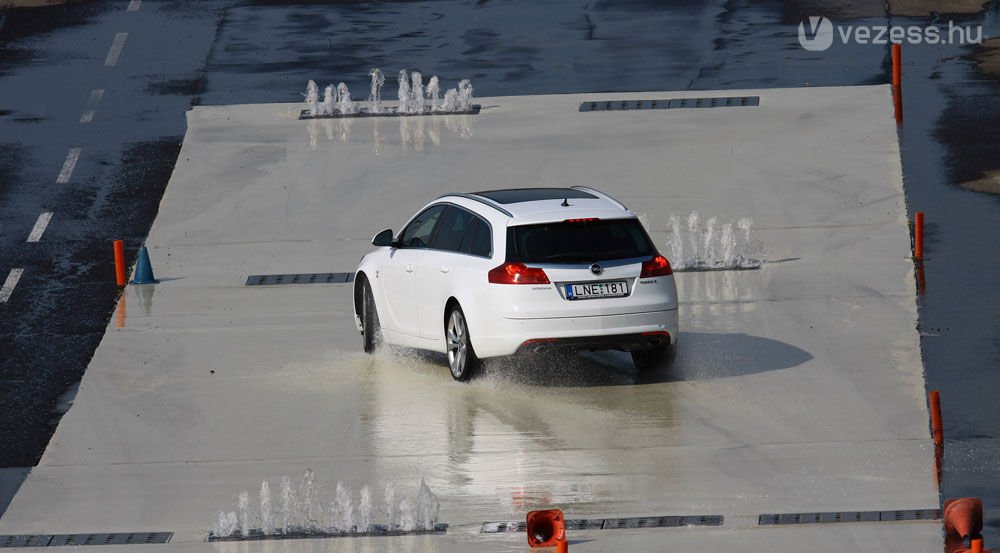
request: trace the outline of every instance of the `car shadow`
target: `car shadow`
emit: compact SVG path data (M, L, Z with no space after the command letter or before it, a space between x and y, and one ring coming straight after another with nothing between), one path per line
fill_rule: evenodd
M697 381L740 376L795 367L814 358L805 350L779 340L742 333L681 332L674 358L660 367L640 372L634 367L629 353L614 351L588 352L556 351L525 352L514 356L486 360L475 378L534 386L557 387L586 387L632 385L682 381Z

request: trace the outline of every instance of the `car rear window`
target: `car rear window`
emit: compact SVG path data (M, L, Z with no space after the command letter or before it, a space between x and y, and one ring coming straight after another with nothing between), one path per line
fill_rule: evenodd
M529 263L577 263L652 256L656 251L638 219L613 219L609 220L593 220L569 221L508 227L508 260Z

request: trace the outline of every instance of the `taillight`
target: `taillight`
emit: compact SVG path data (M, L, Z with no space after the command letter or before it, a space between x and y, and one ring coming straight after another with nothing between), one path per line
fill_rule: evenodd
M522 263L509 262L496 267L488 272L488 279L490 283L499 284L549 284L550 282L543 269L528 267Z
M663 255L658 255L647 261L643 262L640 278L645 278L672 275L672 269L668 260Z
M575 218L573 219L567 219L563 221L566 223L581 223L599 221L599 218Z

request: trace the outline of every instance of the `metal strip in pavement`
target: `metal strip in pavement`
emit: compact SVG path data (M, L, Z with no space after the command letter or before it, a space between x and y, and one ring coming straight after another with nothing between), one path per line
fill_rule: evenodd
M69 534L0 535L0 548L33 547L83 546L104 545L130 545L167 544L173 536L173 532L141 532L129 533L123 532L121 533Z
M209 535L208 542L245 541L280 540L299 539L318 539L352 537L380 537L429 534L446 534L449 525L444 523L437 523L432 530L413 530L409 531L399 530L388 530L384 525L373 525L371 530L364 532L350 532L310 531L291 531L287 533L276 533L268 534L259 529L250 529L246 537L242 536L240 530L236 530L231 536L217 536L214 532Z
M339 272L334 273L315 273L293 274L255 275L250 275L245 284L246 286L267 285L315 284L341 284L353 282L355 273Z
M815 524L857 522L888 522L922 520L941 520L941 513L940 509L917 509L913 510L875 511L814 512L810 513L760 514L758 525L762 526L777 525Z
M668 109L693 108L738 107L754 107L759 106L760 96L742 96L740 97L721 97L687 98L640 100L601 100L581 103L578 110L582 112L605 111L626 111Z
M724 522L724 515L696 515L694 516L659 516L593 519L568 519L564 522L567 530L607 530L641 528L671 528L697 526L721 526ZM526 532L526 521L517 521L487 522L483 523L480 533Z

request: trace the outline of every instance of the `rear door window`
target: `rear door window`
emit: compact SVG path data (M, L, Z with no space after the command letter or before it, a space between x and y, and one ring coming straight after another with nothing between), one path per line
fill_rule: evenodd
M432 248L449 251L459 251L464 236L469 229L469 225L475 217L473 214L464 209L450 205L447 210L441 218L441 222L438 225L431 246Z
M581 263L652 256L656 251L638 219L596 220L567 221L509 227L508 260L529 263Z

